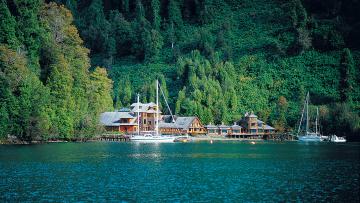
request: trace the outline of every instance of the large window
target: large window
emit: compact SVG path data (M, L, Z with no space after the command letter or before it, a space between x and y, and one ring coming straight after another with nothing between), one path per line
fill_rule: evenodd
M256 134L256 129L251 129L250 132L252 134Z
M240 130L233 130L233 133L240 133Z
M226 134L227 132L227 130L225 129L223 129L221 130L222 134Z

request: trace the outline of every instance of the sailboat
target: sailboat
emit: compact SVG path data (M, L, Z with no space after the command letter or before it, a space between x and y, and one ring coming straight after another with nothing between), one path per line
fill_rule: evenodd
M137 106L137 116L138 126L137 131L138 131L137 135L134 135L130 137L130 141L143 142L163 143L166 142L174 142L176 137L175 137L171 135L161 135L159 132L159 120L160 122L159 115L159 83L157 79L156 81L156 119L155 124L156 124L155 128L155 132L153 133L140 134L139 112L139 106ZM137 104L139 104L139 96L138 94L137 100Z
M309 98L309 93L308 91L306 98L302 112L302 113L298 129L297 136L299 141L312 142L318 142L323 141L324 137L322 136L321 135L318 129L318 116L319 118L318 107L317 110L317 114L315 122L315 132L312 131L309 127L309 104L310 96ZM301 131L302 122L303 123L305 123L305 131Z

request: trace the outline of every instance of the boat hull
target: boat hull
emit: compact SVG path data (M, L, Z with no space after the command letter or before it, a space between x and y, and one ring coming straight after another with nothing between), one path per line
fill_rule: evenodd
M322 141L320 136L312 135L306 135L302 136L298 136L299 141L306 142L320 142Z
M141 136L134 136L130 138L130 141L139 142L157 143L169 143L174 142L175 138L176 137L164 136L153 136L149 137Z
M330 140L331 142L342 143L346 142L346 139L342 137L339 137L335 135L331 136Z

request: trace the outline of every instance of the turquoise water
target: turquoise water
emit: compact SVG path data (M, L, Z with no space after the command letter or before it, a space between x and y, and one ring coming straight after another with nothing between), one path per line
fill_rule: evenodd
M360 164L359 160L360 144L352 143L339 144L329 143L307 144L292 142L258 142L254 145L247 142L181 143L155 144L116 143L96 142L98 143L57 143L37 145L15 146L0 146L0 202L15 201L75 202L82 201L109 202L223 202L282 202L287 201L310 202L359 202L359 172Z

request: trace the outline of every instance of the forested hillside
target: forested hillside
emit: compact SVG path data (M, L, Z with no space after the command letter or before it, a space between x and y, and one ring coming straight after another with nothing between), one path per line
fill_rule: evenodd
M359 135L360 121L360 37L360 1L328 0L134 0L61 0L42 2L38 0L1 0L1 14L0 40L2 44L0 73L2 83L0 101L3 105L0 123L2 135L7 132L27 135L26 122L33 127L38 123L45 122L45 132L50 135L71 134L88 127L96 114L102 110L111 109L109 99L103 99L112 95L114 109L127 106L134 101L136 93L140 93L142 102L153 101L155 96L154 79L159 78L169 99L171 108L179 115L198 115L204 123L232 123L248 111L253 111L264 121L273 125L280 131L291 131L296 127L306 93L310 92L312 108L320 107L321 123L324 133L335 133L339 135ZM18 74L32 75L31 86L24 84L26 80L14 80L13 71L4 70L13 70ZM111 91L111 82L106 79L106 70L94 68L98 66L105 67L114 84ZM19 58L14 64L8 61L11 54ZM23 105L20 95L31 95ZM27 115L35 116L35 124L31 124ZM91 59L91 67L88 73L89 64L88 53ZM35 108L22 108L32 104ZM23 92L24 86L32 89ZM75 28L79 30L80 39Z
M89 50L83 46L83 42L79 36L78 31L74 24L71 12L63 6L52 3L44 3L40 1L10 1L0 0L0 15L1 19L0 32L0 138L4 138L8 135L14 135L23 140L70 139L91 136L99 129L98 118L100 112L113 109L111 96L112 86L112 81L107 78L107 69L97 68L91 72L87 71L90 67Z

